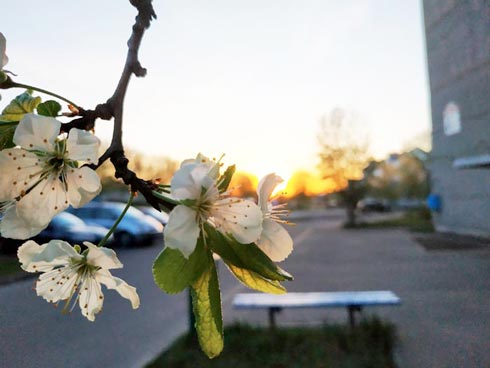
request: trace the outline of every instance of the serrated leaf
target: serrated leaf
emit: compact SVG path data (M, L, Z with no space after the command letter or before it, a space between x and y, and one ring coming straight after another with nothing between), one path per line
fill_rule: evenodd
M39 104L37 107L37 111L39 115L47 116L52 117L57 117L62 108L62 107L57 101L51 100L49 100Z
M221 309L221 298L217 273L214 261L210 252L208 252L206 258L208 267L202 274L200 278L192 285L191 292L194 313L196 322L195 325L198 338L201 348L206 355L210 358L214 358L220 354L224 346L222 314Z
M40 103L42 98L38 97L33 97L31 91L27 91L18 96L7 105L2 112L0 116L0 120L7 121L20 121L25 114L33 112Z
M13 138L18 122L8 122L0 121L0 150L1 150L14 147L15 145L13 142Z
M276 294L283 294L287 292L285 288L277 281L273 280L269 280L252 271L237 267L231 264L225 262L229 269L234 274L236 278L246 286L252 289L267 293Z
M199 278L207 266L205 258L206 253L201 236L197 243L196 248L187 260L179 250L166 247L158 256L154 262L152 271L155 283L163 290L168 293L173 294L181 292Z
M267 279L279 281L291 280L294 278L288 273L279 267L253 243L247 244L242 244L218 231L209 225L205 225L205 230L208 237L207 242L208 246L217 254L226 261L240 268L247 269L256 273Z
M235 172L235 165L230 165L220 177L218 183L219 181L218 189L220 193L221 193L227 190L233 176Z

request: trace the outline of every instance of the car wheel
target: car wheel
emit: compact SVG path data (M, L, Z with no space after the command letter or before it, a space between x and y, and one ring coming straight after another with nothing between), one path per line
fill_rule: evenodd
M118 233L116 237L116 242L119 246L123 248L127 248L131 246L135 243L135 241L132 235L126 232L120 232L122 233Z

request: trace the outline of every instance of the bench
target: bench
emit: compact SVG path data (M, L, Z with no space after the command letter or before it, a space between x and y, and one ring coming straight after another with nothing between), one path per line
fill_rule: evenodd
M284 308L299 308L346 307L348 312L349 323L352 328L355 324L355 312L361 312L363 307L370 306L381 306L398 305L402 302L399 297L391 291L346 291L344 292L310 292L290 293L277 295L257 293L245 293L237 294L233 300L233 307L239 309L259 309L267 308L268 312L270 327L275 329L275 314L279 312Z

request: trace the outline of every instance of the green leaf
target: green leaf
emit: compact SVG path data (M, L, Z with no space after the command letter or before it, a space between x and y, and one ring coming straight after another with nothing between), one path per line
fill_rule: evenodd
M0 71L0 84L4 82L8 79L8 76L2 71Z
M18 122L14 122L0 121L0 150L1 150L14 147L15 145L13 142L13 138Z
M262 292L274 294L283 294L287 292L285 288L277 281L273 280L269 280L252 271L237 267L231 264L225 262L231 272L235 275L238 280L248 287Z
M210 358L214 358L220 354L224 346L222 314L221 309L221 299L218 278L214 261L211 252L208 252L206 258L207 264L207 268L198 280L192 285L191 292L194 313L196 322L195 325L199 342L202 350Z
M9 121L20 121L25 114L33 112L40 103L42 98L32 96L32 91L27 90L22 94L18 96L7 105L0 116L0 120Z
M219 183L218 188L219 192L221 193L227 190L233 176L235 172L235 165L231 165L233 166L229 166L219 179Z
M152 270L155 282L161 289L170 294L179 293L189 286L201 276L207 266L206 259L206 253L201 236L197 243L196 248L187 260L179 250L173 249L166 247L158 256L154 262Z
M57 101L51 100L49 100L39 104L37 107L37 111L39 115L47 116L52 117L57 117L62 108L62 107Z
M228 236L226 236L209 225L205 225L205 230L208 237L207 242L208 246L217 254L226 261L238 267L252 271L267 279L281 281L294 279L291 275L279 267L253 243L247 244L242 244Z

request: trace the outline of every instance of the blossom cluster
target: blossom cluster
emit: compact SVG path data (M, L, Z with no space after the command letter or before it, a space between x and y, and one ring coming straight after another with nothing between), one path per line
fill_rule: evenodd
M258 184L258 205L250 200L232 197L226 189L221 187L221 181L225 179L220 173L220 164L200 154L195 159L185 160L173 177L171 183L171 196L180 203L169 213L169 220L164 232L164 236L166 247L180 250L187 259L195 248L200 235L205 232L203 224L210 224L219 231L233 238L242 244L255 243L272 260L277 262L283 260L292 252L293 242L289 234L279 223L288 223L283 217L287 212L282 205L274 206L270 199L275 188L282 180L279 176L272 174L267 175Z

